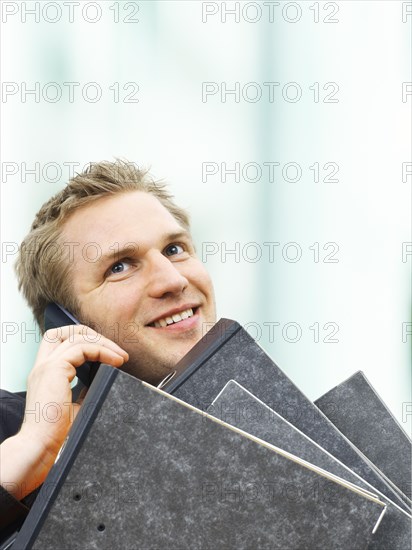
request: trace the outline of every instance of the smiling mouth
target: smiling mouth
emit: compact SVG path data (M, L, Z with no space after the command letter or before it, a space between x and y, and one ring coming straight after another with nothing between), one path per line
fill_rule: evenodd
M167 317L159 319L154 322L146 325L150 327L160 328L165 327L169 325L177 324L182 321L191 317L198 311L198 306L194 308L189 308L185 310Z

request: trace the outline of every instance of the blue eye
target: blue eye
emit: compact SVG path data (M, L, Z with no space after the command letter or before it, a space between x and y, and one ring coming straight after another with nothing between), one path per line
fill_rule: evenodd
M112 265L109 270L107 274L117 274L122 273L127 270L130 266L130 262L129 261L123 260L124 261L119 261Z
M111 272L115 273L119 273L123 271L124 262L119 262L115 264L111 267Z
M183 252L184 250L182 246L174 243L165 248L165 252L167 256L175 255ZM168 251L171 251L171 253L168 253ZM179 250L180 248L180 252Z

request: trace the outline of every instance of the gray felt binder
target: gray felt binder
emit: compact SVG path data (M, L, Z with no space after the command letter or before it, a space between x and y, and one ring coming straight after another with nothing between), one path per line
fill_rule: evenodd
M297 456L344 479L372 492L376 491L372 487L278 414L254 396L235 381L229 381L208 409L207 412L215 417ZM369 548L385 550L392 549L406 549L411 547L411 517L392 503L386 500L388 508L378 530L374 535ZM386 497L379 495L384 502Z
M168 378L163 386L165 390L186 402L204 410L209 406L228 381L233 379L282 416L387 497L408 512L409 508L404 502L397 492L363 456L337 429L318 408L302 393L245 330L237 322L222 318L189 352L176 366L175 375Z
M139 549L152 550L165 548L199 550L222 548L236 550L243 549L322 550L326 548L365 549L385 512L385 506L371 494L283 451L201 412L171 396L104 364L99 370L57 462L52 469L12 549L26 548L51 549Z
M355 445L410 499L412 475L411 468L412 453L411 440L383 402L363 373L359 371L348 379L331 390L314 402L348 439Z

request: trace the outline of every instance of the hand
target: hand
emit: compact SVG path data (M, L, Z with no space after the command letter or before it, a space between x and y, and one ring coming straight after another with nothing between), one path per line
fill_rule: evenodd
M80 408L80 404L72 402L72 393L70 385L76 375L76 368L86 361L97 361L106 363L119 368L128 358L128 354L114 342L83 325L74 325L50 330L45 333L38 352L34 366L28 378L25 417L20 431L1 445L1 468L0 483L19 500L42 484L54 462L58 452Z

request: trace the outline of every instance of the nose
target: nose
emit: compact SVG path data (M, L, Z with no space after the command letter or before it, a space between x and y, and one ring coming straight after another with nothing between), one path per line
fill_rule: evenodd
M173 262L165 256L160 251L154 251L150 259L150 269L148 285L149 291L149 295L154 298L159 298L181 294L189 284L187 279L180 272Z

